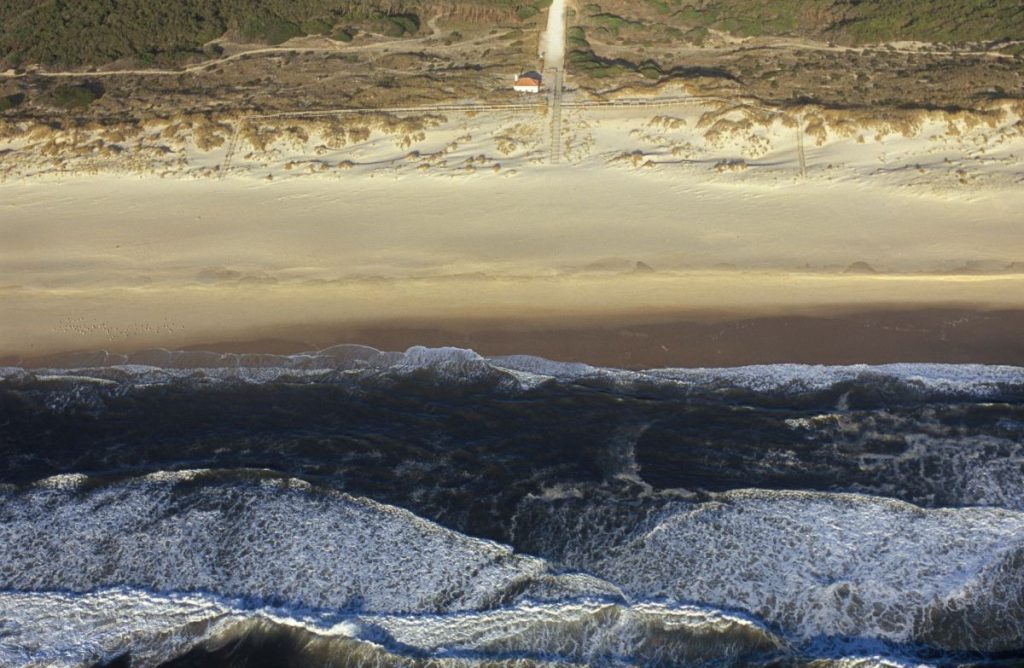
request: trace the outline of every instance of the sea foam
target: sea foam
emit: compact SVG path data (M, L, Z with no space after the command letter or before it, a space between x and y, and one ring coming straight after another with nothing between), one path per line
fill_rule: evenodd
M530 529L563 541L555 571L542 559L520 555L503 545L458 534L396 508L258 471L194 471L153 475L109 484L66 478L5 493L0 504L0 590L79 593L122 587L167 594L208 594L256 607L393 617L496 614L509 606L586 604L634 608L642 604L741 610L799 647L812 648L829 638L836 642L868 641L960 651L1006 652L1024 646L1024 568L1024 513L992 509L923 509L901 502L863 495L748 490L725 493L703 502L672 498L644 522L593 524L594 512L567 513L551 500L549 524L534 519ZM415 633L397 620L388 635Z
M441 383L492 380L512 390L528 390L550 381L563 382L600 381L623 390L642 385L679 390L740 389L760 393L790 394L822 391L841 384L857 383L879 385L893 382L907 389L938 396L998 396L1008 390L1024 393L1024 367L968 364L900 364L833 366L787 364L716 368L627 370L556 361L525 355L485 357L469 349L412 347L404 352L385 352L359 345L341 345L319 351L292 355L269 355L213 353L156 349L130 354L91 353L59 356L60 366L28 370L17 367L0 367L0 380L118 383L149 385L183 382L219 383L326 382L370 380L384 376L423 375Z
M223 482L189 472L146 477L107 486L90 487L66 478L4 495L0 511L0 589L84 592L103 587L126 586L161 592L212 592L228 597L274 602L296 608L400 612L428 612L486 609L533 589L557 597L573 595L581 582L551 575L542 560L515 555L508 547L455 533L400 509L330 491L311 492L306 482L275 478ZM591 594L614 594L614 589L594 582L583 583Z
M952 650L1010 651L1024 646L1024 522L1023 513L989 508L925 509L895 500L853 494L736 490L702 503L671 501L634 526L620 522L603 523L597 508L574 516L553 505L548 526L535 520L534 530L549 536L562 536L553 555L564 567L585 570L617 584L631 599L656 599L680 603L692 601L743 610L809 644L827 639L879 639L898 644L920 644Z

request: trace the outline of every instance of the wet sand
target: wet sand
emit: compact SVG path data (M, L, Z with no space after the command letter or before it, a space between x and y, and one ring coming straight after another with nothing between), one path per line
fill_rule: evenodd
M914 362L1024 365L1024 309L989 310L960 306L938 308L879 308L871 310L815 309L796 314L765 315L703 312L664 314L653 320L650 314L616 314L599 322L585 318L574 320L456 320L447 322L395 321L352 325L339 324L293 325L260 330L260 338L196 341L180 349L217 352L291 354L322 349L340 343L365 344L383 350L404 350L414 345L466 347L488 356L526 354L557 360L620 368L713 367L785 363L841 365ZM89 363L92 350L39 356L0 358L0 363L63 367Z
M990 311L953 307L930 309L891 309L861 312L824 312L799 315L755 316L680 314L673 320L650 323L641 316L615 316L602 325L587 324L554 326L489 323L453 323L447 327L406 326L370 327L337 332L332 339L363 343L387 350L402 350L412 345L468 347L484 355L529 354L562 361L572 361L619 368L712 367L783 363L827 364L834 365L909 362L972 363L1024 365L1024 310Z

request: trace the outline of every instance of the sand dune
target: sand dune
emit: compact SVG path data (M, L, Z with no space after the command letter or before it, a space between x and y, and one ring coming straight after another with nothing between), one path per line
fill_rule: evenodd
M561 163L579 169L618 169L662 172L671 177L700 176L704 181L772 186L800 181L855 181L970 199L980 189L1018 188L1024 178L1020 158L1024 151L1024 110L1018 102L996 100L978 111L910 110L869 111L831 110L810 106L773 110L742 101L692 97L682 90L636 100L621 90L618 98L595 104L570 87L563 102ZM546 107L536 98L524 99L519 108L463 108L394 112L340 112L326 115L236 116L181 115L177 117L103 123L0 121L0 180L108 173L208 178L228 174L274 180L300 178L350 179L355 176L395 180L413 176L456 178L511 177L546 164L550 148Z

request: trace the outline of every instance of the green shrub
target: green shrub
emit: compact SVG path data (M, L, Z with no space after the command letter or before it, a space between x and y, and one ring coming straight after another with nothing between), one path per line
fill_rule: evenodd
M662 68L655 61L646 61L640 65L637 71L646 78L656 80L661 78L663 74Z
M244 20L240 26L240 32L243 37L248 40L274 45L280 44L290 39L304 34L301 28L295 23L274 16L250 16Z
M634 21L626 19L620 16L608 13L602 13L593 16L592 20L596 25L609 31L616 35L624 28L642 28L644 24L640 21Z
M332 35L332 39L338 41L347 43L352 41L354 37L353 33L348 28L343 28L335 31Z
M19 106L25 102L26 98L24 94L19 93L10 95L4 97L0 97L0 112L4 112Z
M401 27L401 31L400 35L417 33L420 28L420 18L415 14L399 14L390 16L388 20Z
M55 88L49 96L54 105L67 109L84 109L103 96L103 88L97 84L83 84L79 85L62 85Z
M586 38L586 34L583 28L577 26L573 26L567 29L567 43L569 48L573 49L589 50L591 47Z
M700 46L704 44L710 34L709 30L701 25L686 32L684 38L691 43Z
M333 26L331 24L320 18L315 18L317 19L308 20L302 23L301 28L306 35L324 35L330 33Z
M652 6L658 13L664 14L668 14L670 10L667 4L664 0L647 0L648 4Z
M698 10L691 5L688 5L675 15L680 20L687 23L696 23L698 24L703 22L704 17L703 13Z
M405 33L404 27L399 23L394 22L389 19L381 19L370 24L368 29L372 32L376 32L391 37L402 37Z
M392 37L400 37L418 32L420 25L419 17L414 14L401 14L391 15L380 12L375 12L371 19L360 24L362 27L371 32L375 32Z
M525 6L518 9L516 13L518 18L522 20L526 20L535 16L539 14L539 10L532 6Z

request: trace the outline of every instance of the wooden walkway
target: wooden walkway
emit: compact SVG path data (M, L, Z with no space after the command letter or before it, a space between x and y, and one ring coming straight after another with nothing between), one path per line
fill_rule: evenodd
M562 145L561 124L562 119L563 69L556 69L554 73L549 104L550 122L550 149L549 154L550 164L556 165L560 163Z

